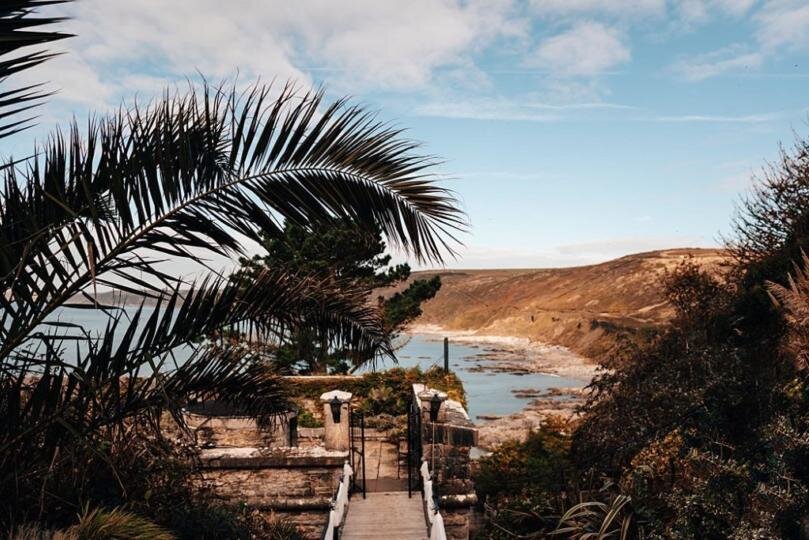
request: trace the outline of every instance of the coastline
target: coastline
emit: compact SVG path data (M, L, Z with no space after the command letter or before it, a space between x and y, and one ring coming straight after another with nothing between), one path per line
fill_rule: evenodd
M592 380L598 368L596 363L563 347L535 342L521 337L479 334L473 331L448 330L436 325L415 325L408 326L407 333L433 336L437 341L444 337L456 342L471 346L480 345L489 351L480 357L487 364L479 369L507 373L541 373L547 375L572 378L581 382L580 386L557 388L541 391L528 388L512 392L527 400L521 410L505 416L473 419L478 426L480 448L491 451L507 440L524 440L529 432L536 429L550 416L558 416L569 419L576 417L576 408L583 403L586 396L584 389Z
M518 366L514 366L514 360L504 357L505 368L515 367L517 371L529 370L531 372L579 379L583 382L582 387L588 385L596 373L598 366L595 362L570 350L566 347L533 341L527 338L497 335L479 334L475 331L467 330L449 330L437 325L429 324L413 324L406 329L406 333L434 336L438 339L446 336L452 341L468 344L503 346L506 352L521 352L526 353L527 361L521 361Z

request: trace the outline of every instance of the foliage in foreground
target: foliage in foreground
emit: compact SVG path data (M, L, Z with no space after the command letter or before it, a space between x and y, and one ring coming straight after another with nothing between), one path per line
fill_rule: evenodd
M666 294L677 313L669 328L649 343L627 344L592 385L593 394L573 435L569 453L563 453L557 465L563 471L571 461L574 481L562 486L524 467L533 457L548 455L549 434L538 449L531 440L524 445L507 445L487 462L502 466L496 475L482 467L483 486L495 495L487 498L492 536L513 537L513 533L581 538L600 537L605 530L615 537L727 539L772 538L806 538L809 534L809 380L805 353L809 331L809 260L802 254L809 250L809 141L799 141L793 153L784 153L780 162L770 167L756 190L742 203L728 247L735 260L729 272L718 277L687 261L666 278ZM514 496L497 495L497 477L502 476ZM589 479L606 479L602 489L582 489ZM579 505L571 505L566 498L578 493ZM516 477L508 473L510 463L518 463ZM533 479L520 484L520 476Z

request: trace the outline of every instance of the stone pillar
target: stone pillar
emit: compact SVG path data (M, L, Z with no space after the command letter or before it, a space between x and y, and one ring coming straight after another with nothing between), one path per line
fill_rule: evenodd
M324 423L325 433L324 437L325 447L328 450L340 450L344 451L349 449L349 403L352 397L352 393L339 390L334 390L322 394L320 399L323 404ZM335 402L335 398L340 405L339 412L339 421L335 423L334 416L333 405Z
M470 536L470 519L477 500L471 477L470 449L477 444L477 430L461 403L447 398L445 393L419 385L414 385L414 392L421 409L423 458L428 462L435 487L440 495L439 506L444 521L446 535L449 540L468 540ZM441 404L436 422L430 422L430 414L431 402L436 394Z

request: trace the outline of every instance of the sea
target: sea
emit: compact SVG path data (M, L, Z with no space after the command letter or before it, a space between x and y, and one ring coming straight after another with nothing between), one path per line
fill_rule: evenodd
M549 373L535 373L494 371L488 368L497 367L497 358L505 352L512 359L521 355L536 354L516 346L486 343L471 343L467 341L454 341L450 338L448 354L450 367L461 379L467 394L468 413L473 421L480 417L503 416L518 412L526 405L526 400L515 396L514 391L530 389L533 393L553 388L582 387L587 383L581 379L560 376ZM439 334L411 334L398 337L402 344L396 353L396 361L389 360L377 365L375 369L383 369L396 366L407 367L418 366L425 370L434 365L443 366L443 339ZM47 320L54 322L79 324L92 335L103 331L109 319L103 312L90 309L61 308ZM176 361L181 362L188 358L188 352L177 350ZM127 314L133 315L135 308L124 308ZM148 306L144 311L144 318L150 314Z

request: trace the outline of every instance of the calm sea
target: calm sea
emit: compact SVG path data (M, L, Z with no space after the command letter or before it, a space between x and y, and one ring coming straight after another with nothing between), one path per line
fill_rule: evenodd
M449 351L450 368L460 376L468 395L469 414L473 420L479 415L506 415L520 411L527 402L514 396L512 390L527 389L543 390L553 387L582 387L583 380L538 373L528 374L496 373L474 370L487 355L485 363L492 365L492 355L494 346L450 342ZM433 365L443 366L443 344L439 336L414 334L398 352L398 365L405 367L420 366L423 370ZM93 310L63 309L53 315L49 320L81 324L88 331L95 333L102 331L107 323L107 318L103 313ZM381 369L394 366L393 362L389 361L376 368ZM179 350L176 358L181 361L188 357ZM135 308L126 308L127 313L131 315ZM511 353L521 354L519 349L512 349ZM144 308L144 315L149 316L149 308ZM497 349L504 350L505 346L497 344Z

